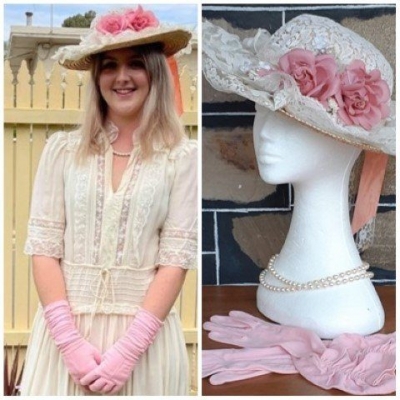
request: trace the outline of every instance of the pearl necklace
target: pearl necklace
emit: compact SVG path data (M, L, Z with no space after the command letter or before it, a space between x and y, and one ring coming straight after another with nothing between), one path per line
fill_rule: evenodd
M364 262L363 261L362 265L353 269L321 279L309 281L304 283L300 283L286 279L275 270L274 266L277 256L275 254L270 260L266 269L263 270L260 275L260 282L262 286L269 290L279 292L288 292L306 290L310 290L326 288L348 283L362 279L370 278L374 277L372 272L366 272L370 265ZM268 284L266 278L268 272L285 285L281 287Z
M120 157L128 157L130 156L132 151L128 152L119 152L113 149L113 151L112 149L113 155Z

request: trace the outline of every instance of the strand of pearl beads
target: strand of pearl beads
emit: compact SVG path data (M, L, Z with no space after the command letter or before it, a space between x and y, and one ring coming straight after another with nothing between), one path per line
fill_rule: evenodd
M279 292L289 292L305 290L311 290L327 288L348 283L362 279L373 278L373 272L366 272L369 267L368 263L363 262L361 266L352 269L341 273L329 276L325 278L310 281L303 283L296 282L285 278L276 271L274 267L277 255L274 255L269 261L267 268L262 271L260 275L260 282L262 286L269 290ZM275 278L284 284L286 286L278 286L267 284L266 278L269 271Z
M130 157L130 156L132 152L133 151L127 152L119 152L113 149L112 151L113 155L121 157Z

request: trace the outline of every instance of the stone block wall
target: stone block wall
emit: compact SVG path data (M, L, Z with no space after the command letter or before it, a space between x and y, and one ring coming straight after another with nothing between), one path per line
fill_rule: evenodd
M254 103L235 95L216 92L203 78L203 129L202 133L203 151L203 177L202 272L204 285L257 284L261 268L265 268L271 255L279 252L284 242L290 223L293 204L291 185L267 185L259 176L253 147L252 128L254 116ZM272 33L287 21L300 14L306 13L326 16L359 33L380 49L395 70L395 5L277 5L203 5L203 17L242 37L250 36L260 27L268 29ZM374 283L379 284L394 284L395 277L395 157L390 157L376 220L373 245L362 254L362 258L370 263L375 274ZM362 163L362 155L354 168L351 181L351 200L354 200Z

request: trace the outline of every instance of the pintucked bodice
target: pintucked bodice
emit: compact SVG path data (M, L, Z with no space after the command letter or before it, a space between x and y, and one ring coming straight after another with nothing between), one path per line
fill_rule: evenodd
M138 145L132 153L118 189L114 191L112 187L112 152L110 146L104 154L91 156L83 163L77 164L75 155L80 138L79 130L71 133L60 132L53 135L46 145L39 165L33 194L28 236L25 248L27 254L46 255L60 259L68 296L74 313L94 312L131 314L134 306L140 305L158 265L170 265L185 268L193 268L196 264L197 221L196 158L196 143L186 139L173 150L162 148L149 158L144 159Z

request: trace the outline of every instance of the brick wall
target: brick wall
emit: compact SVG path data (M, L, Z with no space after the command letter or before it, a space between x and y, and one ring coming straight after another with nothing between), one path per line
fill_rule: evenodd
M245 284L257 284L260 268L265 268L270 257L279 251L283 244L290 224L292 208L292 189L290 185L267 185L259 176L253 148L252 129L254 114L254 103L235 95L216 92L203 78L203 226L202 230L203 246L203 273L203 285ZM300 14L309 13L328 17L355 31L373 43L385 56L395 70L395 5L327 5L323 6L293 5L221 5L203 5L203 17L242 37L250 36L258 27L266 28L272 33L287 21ZM370 263L375 274L374 283L379 284L394 284L395 274L395 157L390 157L376 221L374 244L361 257ZM353 200L357 188L362 156L354 168L350 190Z

